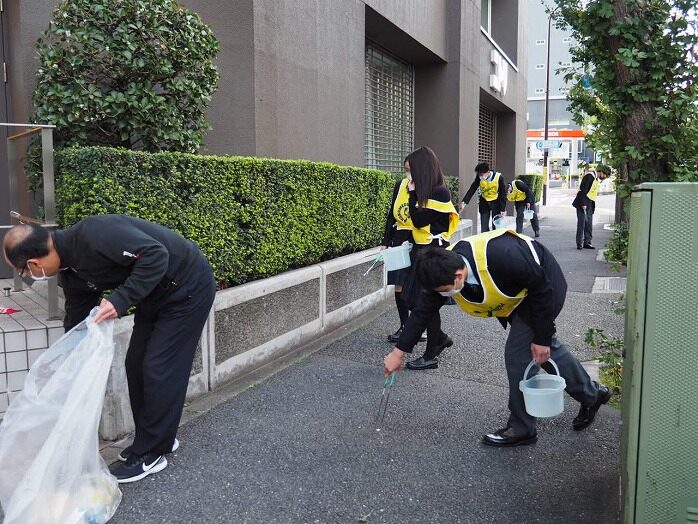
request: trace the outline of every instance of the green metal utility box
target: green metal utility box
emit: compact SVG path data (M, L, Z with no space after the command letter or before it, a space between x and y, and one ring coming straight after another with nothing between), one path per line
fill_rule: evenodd
M623 385L622 483L624 502L624 521L628 524L698 524L698 183L647 183L637 186L631 197L625 342L626 354Z

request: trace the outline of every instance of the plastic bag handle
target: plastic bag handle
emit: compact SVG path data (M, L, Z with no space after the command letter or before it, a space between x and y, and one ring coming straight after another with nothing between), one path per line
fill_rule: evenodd
M535 364L535 361L532 360L527 366L523 376L523 381L527 380L527 376L529 372ZM550 358L548 361L549 362L553 365L558 376L561 376L560 373L558 366L555 364L554 360Z

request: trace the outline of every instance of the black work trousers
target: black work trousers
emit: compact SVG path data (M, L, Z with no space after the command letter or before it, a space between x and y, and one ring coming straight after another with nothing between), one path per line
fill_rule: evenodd
M195 351L215 296L215 282L209 263L201 253L192 265L188 276L170 290L163 292L157 289L137 307L134 322L134 327L126 359L126 368L131 406L136 430L132 450L137 456L149 453L162 454L170 452L175 439L184 404Z
M523 232L524 216L524 212L526 209L526 205L524 201L520 202L515 202L516 216L516 232L520 234ZM530 220L531 226L535 234L539 231L539 225L537 213L535 209L535 205L532 205L530 209L534 212L533 218Z
M581 207L576 209L577 215L577 220L576 241L577 247L583 247L583 245L591 245L592 240L593 222L594 206L588 205L584 211Z

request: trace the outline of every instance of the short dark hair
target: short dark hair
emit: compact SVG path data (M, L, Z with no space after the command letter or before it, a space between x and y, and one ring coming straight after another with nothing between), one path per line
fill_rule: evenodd
M445 285L450 285L454 283L456 272L465 266L463 259L459 254L452 251L437 247L427 247L420 252L416 258L415 267L415 274L417 279L424 288L432 290L437 287Z
M479 174L485 173L489 171L490 171L490 167L488 163L486 162L481 162L483 163L478 163L475 168L475 172Z
M49 254L49 232L46 228L33 224L26 224L14 227L21 230L19 239L15 242L6 242L5 249L5 255L9 262L16 268L22 269L27 266L27 261L31 259L44 257Z

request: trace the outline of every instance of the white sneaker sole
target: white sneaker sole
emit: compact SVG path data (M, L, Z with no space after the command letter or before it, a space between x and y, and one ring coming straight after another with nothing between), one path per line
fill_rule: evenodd
M178 439L175 438L172 449L171 448L171 453L176 452L179 447L179 443ZM123 453L123 449L118 455L117 457L119 461L125 462L128 458L129 457L124 456Z
M125 479L117 479L118 484L123 484L135 482L140 480L150 475L161 471L167 467L168 463L166 458L163 455L160 460L153 467L139 475Z

